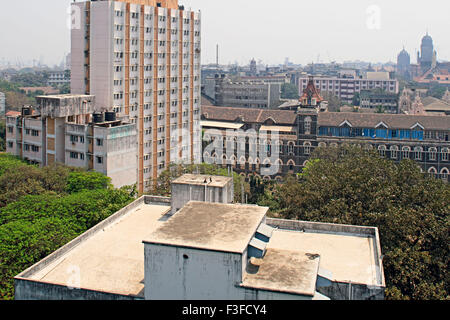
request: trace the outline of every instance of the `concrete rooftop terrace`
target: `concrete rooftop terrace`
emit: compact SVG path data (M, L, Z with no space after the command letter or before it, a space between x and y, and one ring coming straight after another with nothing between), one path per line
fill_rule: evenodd
M263 259L259 259L260 266L255 267L251 266L246 271L243 282L241 286L251 288L310 296L316 295L316 282L319 266L320 256L304 252L268 248Z
M144 239L145 243L161 244L171 246L188 247L207 250L226 252L242 253L244 252L259 226L265 218L268 208L251 205L227 204L212 203L191 201L189 202L163 225L161 226L149 236Z
M186 174L178 178L173 181L172 184L176 184L197 185L206 185L210 187L224 187L234 178L230 177L221 176L201 175L190 174Z
M148 204L144 204L143 197L140 203L133 202L134 208L126 207L106 220L41 261L20 274L16 278L64 286L68 286L72 283L74 278L71 272L79 269L80 280L79 287L83 289L144 298L144 246L142 239L165 222L164 215L171 210L169 206Z
M337 225L322 223L312 223L297 221L286 222L293 225L297 224L305 231L299 230L290 230L281 228L275 229L266 249L287 250L292 252L305 253L303 252L314 253L320 255L320 269L328 272L329 280L340 282L348 282L364 284L370 286L385 286L384 280L379 243L377 231L373 236L366 231L375 231L375 228L353 226ZM273 222L283 222L282 220L272 219L268 219L267 223L273 227ZM330 228L339 228L337 231Z

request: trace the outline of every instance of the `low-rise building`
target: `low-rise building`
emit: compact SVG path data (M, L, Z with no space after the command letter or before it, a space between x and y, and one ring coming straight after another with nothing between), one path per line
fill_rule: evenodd
M390 113L394 114L398 113L398 94L385 92L381 90L375 90L371 91L365 90L360 92L360 108L367 110L371 110L374 112L379 112Z
M116 187L135 184L137 177L137 136L136 125L116 119L116 115L112 112L100 113L95 104L95 96L83 95L58 95L54 96L40 96L36 98L38 106L34 108L30 107L24 107L21 113L15 112L8 112L6 119L6 151L41 166L50 165L54 163L61 163L71 166L84 168L97 171L109 176Z
M355 72L346 72L342 71L338 77L316 76L314 78L314 85L320 92L322 94L326 92L339 98L344 103L351 104L356 93L360 93L365 90L381 89L387 92L387 93L398 94L399 90L399 84L397 80L390 79L389 72L367 72L366 77L357 76ZM302 92L308 87L309 75L302 75L299 79L299 92Z
M214 79L205 79L203 89L204 94L215 102L215 105L220 106L225 106L247 108L257 108L274 109L280 105L281 91L281 84L279 78L276 78L274 83L272 78L270 81L265 78L260 79L257 77L250 77L245 80L240 79L232 80L222 75L217 74Z
M56 71L50 71L49 73L49 77L47 82L48 86L57 86L66 84L70 84L70 70L60 70Z
M267 217L268 208L254 205L232 204L204 201L191 201L175 214L171 213L170 198L143 196L107 219L15 277L15 300L35 299L56 300L74 299L135 300L244 300L290 299L295 300L345 300L384 299L385 282L381 254L380 241L377 228L273 219ZM179 197L176 191L171 197ZM191 180L192 176L181 179Z

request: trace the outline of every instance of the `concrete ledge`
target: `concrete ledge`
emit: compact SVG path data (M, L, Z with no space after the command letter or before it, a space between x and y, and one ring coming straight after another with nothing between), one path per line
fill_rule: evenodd
M54 300L50 297L64 297L69 300L143 300L142 297L124 295L79 288L70 288L66 286L31 280L17 279L14 280L15 294L15 300Z
M145 204L159 205L166 206L171 206L171 197L163 197L159 196L145 195L144 198Z
M285 230L301 231L310 232L330 233L335 234L350 234L356 236L375 237L378 233L377 228L373 227L358 226L350 225L346 225L326 223L310 222L305 221L289 220L282 219L266 218L266 224L273 227Z

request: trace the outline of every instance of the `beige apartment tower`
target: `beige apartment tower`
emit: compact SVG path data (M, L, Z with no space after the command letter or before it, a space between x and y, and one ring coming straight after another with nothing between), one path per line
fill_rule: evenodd
M138 134L138 167L137 172L138 190L142 192L149 187L152 180L171 163L199 163L201 158L200 97L200 74L201 22L200 13L188 11L175 0L113 0L77 2L72 4L71 94L87 94L95 96L97 106L106 110L117 112L118 117L129 118L129 122L137 124Z

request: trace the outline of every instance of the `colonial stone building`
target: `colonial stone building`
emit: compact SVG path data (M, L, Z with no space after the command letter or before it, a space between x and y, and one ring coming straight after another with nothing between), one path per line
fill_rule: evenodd
M409 114L377 114L333 112L327 112L319 94L310 78L311 83L305 91L296 110L262 110L206 106L202 109L202 130L215 129L223 134L223 149L218 151L207 150L203 155L205 159L212 159L214 162L232 167L243 176L258 175L266 179L274 179L281 180L287 173L300 173L306 164L315 148L322 146L335 146L346 143L359 145L364 148L378 150L380 155L396 161L411 159L417 161L422 171L447 181L450 168L450 118L446 116L436 116ZM261 169L274 164L279 166L276 174L264 175ZM241 136L245 135L245 150L242 143L238 143L239 137L226 136L227 130L236 131ZM248 129L253 129L259 134L257 139L247 138ZM280 153L275 161L270 155L275 149ZM252 150L259 150L258 157L250 156ZM280 134L274 138L273 134L278 132Z

